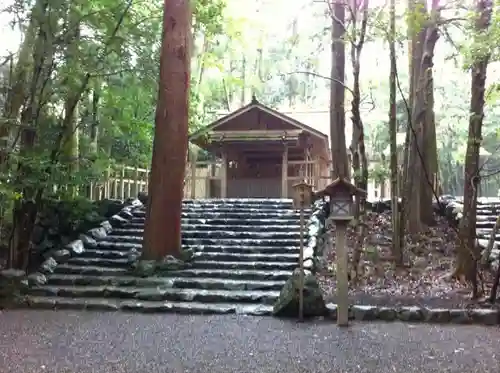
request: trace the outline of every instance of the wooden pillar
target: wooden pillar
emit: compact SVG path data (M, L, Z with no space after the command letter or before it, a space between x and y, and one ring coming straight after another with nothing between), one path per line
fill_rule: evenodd
M197 170L196 166L197 160L197 154L194 148L191 152L191 170L190 191L190 198L195 200L196 196L196 186L197 182L196 177Z
M319 157L317 156L314 157L313 170L313 180L312 185L317 189L315 190L320 190L319 188L321 187L320 183L321 171L320 163L321 161Z
M227 194L227 172L228 160L226 150L223 148L221 151L222 164L221 173L221 198L226 198Z
M349 309L348 290L349 285L348 278L348 255L346 245L346 234L347 224L343 221L336 221L336 237L335 244L337 259L336 257L337 265L336 269L337 275L337 322L338 326L348 326L348 313Z
M282 157L282 198L288 198L288 148L286 144L284 146Z

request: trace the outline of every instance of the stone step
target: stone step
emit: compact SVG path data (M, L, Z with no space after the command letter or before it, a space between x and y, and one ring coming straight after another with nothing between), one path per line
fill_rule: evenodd
M283 247L290 246L297 246L301 243L299 239L278 239L280 240L272 239L254 239L216 238L188 238L182 237L182 244L191 246L210 245L233 246L243 245L244 246L279 246ZM304 244L308 241L304 238Z
M258 245L257 246L255 240L250 240L250 242L240 242L236 245L232 242L227 242L228 240L223 241L225 242L212 242L208 244L203 244L199 242L195 241L184 242L183 247L194 249L195 251L233 253L238 254L252 253L273 254L290 254L299 252L299 240L294 240L294 243L285 245L267 245L263 243ZM140 251L142 250L142 243L112 242L103 240L98 242L96 249L88 249L89 253L94 253L94 251L106 251L111 252L116 257L118 251L126 255L133 249ZM91 257L93 254L89 254Z
M264 239L271 239L275 240L288 239L300 239L300 231L282 232L274 232L269 230L248 232L238 231L235 232L231 229L227 229L223 231L182 231L182 238L198 238L202 239L206 238L217 239L253 239L257 240ZM143 238L142 234L130 235L119 235L117 231L115 234L106 237L106 241L113 242L134 242L141 243ZM304 231L304 237L306 237L306 233Z
M271 281L285 281L292 276L292 271L276 270L239 269L186 269L181 271L173 271L168 275L175 277L204 278L220 278L238 280Z
M179 271L173 271L168 274L172 277L204 277L215 278L244 279L270 281L286 281L291 275L293 271L277 270L240 269L197 269L187 269ZM130 270L123 268L118 268L98 266L84 266L65 264L60 264L55 269L54 274L74 274L100 276L123 276L132 275Z
M94 257L73 257L68 259L66 263L70 265L85 266L113 267L118 268L130 268L133 262L126 258L122 259L118 258L108 259L110 258Z
M229 246L236 246L240 245L247 246L298 246L300 242L299 237L295 238L282 238L278 239L269 237L263 238L220 238L216 237L212 238L194 237L186 237L182 236L182 244L188 246L212 245ZM130 250L132 247L138 250L142 249L142 244L143 238L139 236L108 236L103 240L97 242L97 248L103 249L107 248L111 248L114 250ZM305 244L308 238L304 235L304 242Z
M258 213L246 214L244 215L238 212L226 213L220 213L204 212L200 211L199 213L182 213L181 219L199 219L210 220L222 219L220 220L235 219L240 222L243 220L247 221L250 220L268 220L274 222L274 223L291 221L295 222L299 220L300 217L298 213L293 212L288 214L272 213ZM132 219L133 222L143 222L145 219L145 217L138 216L134 216ZM305 215L305 216L307 220L307 215Z
M282 215L298 214L297 210L292 209L288 208L264 208L256 207L258 208L248 207L241 207L199 206L192 206L188 207L183 207L182 212L184 214L235 214L244 215L265 214L269 214L273 216ZM137 217L146 217L146 210L144 209L133 210L133 214ZM311 209L304 209L304 214L311 214Z
M491 235L491 232L476 232L476 234L478 238L482 238L489 239ZM496 234L495 236L495 240L498 241L500 241L500 234Z
M105 240L99 241L98 240L96 249L103 251L105 250L116 251L127 252L127 253L132 249L136 249L137 251L141 251L142 249L142 243L138 243L122 242L107 241L107 238L112 236L107 236Z
M246 254L253 254L251 253L260 254L298 254L300 249L297 242L297 245L283 246L265 246L243 245L238 246L228 245L212 244L214 245L184 245L185 248L191 248L196 251L207 253L223 253Z
M497 215L489 215L491 216L479 215L479 213L476 217L477 222L496 222L497 218Z
M86 249L77 257L84 258L94 258L117 259L124 259L128 258L128 255L136 251L129 249L123 251L106 249L102 250L90 249Z
M191 278L187 277L183 278L175 277L152 277L142 278L130 276L100 276L78 275L53 274L48 277L48 285L71 286L77 285L78 286L98 286L109 285L125 287L127 286L140 287L158 287L156 286L172 288L209 289L234 290L269 290L280 291L284 285L286 281L266 281L236 280L216 278Z
M185 233L196 231L226 231L229 229L227 225L219 224L220 225L208 224L199 224L197 225L183 225L181 230ZM271 232L298 232L300 228L300 224L285 224L281 225L270 225L266 226L266 231ZM143 235L144 230L142 225L140 228L114 228L110 235L129 235L134 236ZM262 227L253 225L231 225L230 230L232 232L262 232Z
M126 275L131 273L128 269L124 268L109 267L97 266L83 266L67 264L59 264L55 269L54 273L59 274L73 274L90 275L107 276L111 276Z
M489 239L484 239L478 238L477 241L479 245L480 246L485 248L488 245ZM500 247L500 241L494 241L494 245L493 245L496 249L496 247Z
M69 298L42 296L28 296L25 301L26 305L35 309L60 309L83 310L117 311L116 310L150 313L170 313L193 314L234 314L257 315L272 315L272 305L235 303L231 304L223 303L208 303L208 304L193 302L152 302L133 300L90 298Z
M299 253L288 254L252 253L243 253L203 252L196 252L195 255L196 260L209 261L230 261L253 262L265 261L278 262L289 262L298 263Z
M495 224L495 221L491 221L487 222L481 221L483 222L477 222L476 227L476 228L481 229L489 228L493 228Z
M224 269L233 270L244 269L267 270L288 270L293 271L298 265L296 261L288 262L273 262L269 261L261 262L230 261L208 261L194 260L191 264L192 268L199 269Z
M265 227L275 225L299 225L299 219L288 219L284 220L276 219L246 219L244 216L239 218L232 218L228 219L224 218L196 218L190 219L184 218L181 220L182 226L193 225L224 225L228 227L228 229L234 225L242 225L242 223L249 226L254 226ZM145 223L144 218L133 217L131 221L123 226L123 228L143 228Z
M234 291L224 290L198 289L160 288L158 287L144 288L110 286L49 286L45 285L28 289L28 294L39 296L53 296L75 298L85 297L96 298L106 298L135 299L143 301L199 302L208 303L250 303L273 304L279 295L280 291L235 290Z
M250 205L266 206L273 205L286 206L286 205L290 206L293 204L293 200L289 198L280 198L276 199L266 198L226 198L222 199L218 198L212 198L210 199L187 199L183 200L183 205L190 205L195 204L204 205L208 204L225 205L237 204Z

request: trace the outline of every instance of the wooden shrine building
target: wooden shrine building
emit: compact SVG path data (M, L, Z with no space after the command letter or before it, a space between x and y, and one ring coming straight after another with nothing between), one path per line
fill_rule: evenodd
M254 98L251 103L221 118L190 136L190 142L209 152L217 162L200 162L192 158L187 172L185 198L291 198L291 187L302 179L310 183L317 189L324 187L329 180L330 154L328 136L311 127L299 122L260 103Z

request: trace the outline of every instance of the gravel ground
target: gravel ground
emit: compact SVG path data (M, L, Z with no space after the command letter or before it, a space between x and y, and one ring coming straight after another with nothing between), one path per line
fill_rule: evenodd
M500 368L500 330L494 327L417 325L394 323L355 323L350 329L340 329L330 322L320 321L298 324L293 321L279 320L268 317L253 317L233 315L201 316L79 312L67 311L37 311L22 310L0 312L0 373L108 373L181 373L248 373L266 372L273 373L312 373L353 372L388 373L392 372L411 373L451 372L470 373L498 372Z

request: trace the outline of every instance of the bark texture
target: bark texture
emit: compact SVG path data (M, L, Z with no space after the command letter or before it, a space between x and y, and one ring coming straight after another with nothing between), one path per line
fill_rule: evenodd
M463 217L460 222L457 263L455 276L465 280L473 285L473 295L477 297L477 265L480 258L480 248L476 245L477 197L478 189L480 182L480 172L479 154L482 138L482 129L484 114L486 77L490 54L487 52L483 54L476 55L471 67L471 94L468 139L465 162L465 173ZM492 0L478 0L476 4L477 19L475 25L476 32L478 37L486 32L490 24L492 11Z
M331 74L330 103L330 136L333 167L332 168L332 178L343 177L349 178L349 166L347 152L345 133L345 108L344 104L345 100L345 44L344 40L345 34L345 4L342 2L332 1L330 8L332 17L332 34L331 55L332 59Z
M160 61L160 78L158 98L155 121L155 131L151 171L151 178L148 191L149 197L144 235L144 258L158 260L167 255L179 256L181 247L181 217L183 193L183 186L188 145L188 101L190 73L191 11L189 0L166 1L164 5L162 47Z

